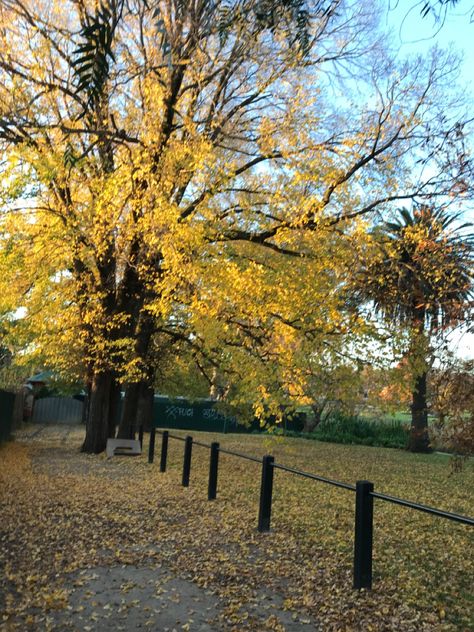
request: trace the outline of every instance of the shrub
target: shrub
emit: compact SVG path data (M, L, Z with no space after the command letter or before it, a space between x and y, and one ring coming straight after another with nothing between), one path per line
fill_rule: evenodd
M285 433L281 429L278 433L288 436L299 437L321 441L348 444L354 444L405 449L408 441L408 430L407 426L398 421L382 421L362 419L356 416L347 416L338 412L322 423L311 433L300 433L289 431Z

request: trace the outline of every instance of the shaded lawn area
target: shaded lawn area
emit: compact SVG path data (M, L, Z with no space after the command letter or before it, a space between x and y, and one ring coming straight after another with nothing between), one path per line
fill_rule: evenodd
M138 458L116 457L112 460L79 454L82 429L49 431L0 447L0 562L4 568L2 613L5 629L59 629L60 613L69 612L70 629L88 629L74 622L73 592L77 587L77 572L85 568L163 564L173 575L184 577L220 599L211 627L216 630L289 630L281 611L285 608L301 629L324 630L467 630L473 628L473 528L375 500L374 565L374 589L370 592L352 590L352 556L355 494L276 470L271 533L256 533L260 471L259 465L221 453L217 501L207 502L208 450L194 445L190 488L180 487L183 443L170 439L167 473L159 474L159 434L154 465L147 464L146 454ZM195 438L204 442L219 441L223 447L258 456L273 454L278 462L350 483L362 478L373 481L377 490L466 515L474 515L474 471L472 459L460 474L451 475L447 457L440 455L419 456L395 450L333 444L255 435L216 435L195 432ZM280 599L280 611L270 612L264 601L269 597ZM176 629L195 630L193 619L177 624Z

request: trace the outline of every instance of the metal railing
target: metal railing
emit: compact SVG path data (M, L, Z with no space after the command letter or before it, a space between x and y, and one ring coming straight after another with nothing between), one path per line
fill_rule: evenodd
M425 505L374 491L374 483L361 479L354 485L334 480L277 463L270 454L260 458L223 448L216 442L208 444L193 440L192 436L183 437L152 428L150 436L148 459L149 464L154 463L155 441L155 432L162 435L160 466L160 472L165 472L167 465L168 444L170 438L184 442L182 481L184 487L189 487L193 444L210 450L208 489L208 500L216 500L217 492L219 453L225 454L262 464L258 520L257 528L260 533L270 531L274 471L278 470L350 491L355 493L354 557L353 566L353 585L355 589L372 589L373 529L373 510L374 498L470 526L474 526L474 518L464 516ZM144 434L140 429L141 442Z

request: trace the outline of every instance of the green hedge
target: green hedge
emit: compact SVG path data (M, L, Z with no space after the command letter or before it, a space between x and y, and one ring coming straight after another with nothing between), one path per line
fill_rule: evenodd
M407 447L409 434L408 427L399 421L384 422L363 419L353 416L335 415L319 425L312 433L304 433L286 432L287 435L322 441L337 443L363 445L404 449Z

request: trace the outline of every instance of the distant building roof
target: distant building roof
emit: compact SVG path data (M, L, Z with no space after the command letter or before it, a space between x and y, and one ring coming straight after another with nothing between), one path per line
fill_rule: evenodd
M52 380L53 376L53 372L50 370L47 370L40 372L32 376L25 381L28 383L46 383Z

